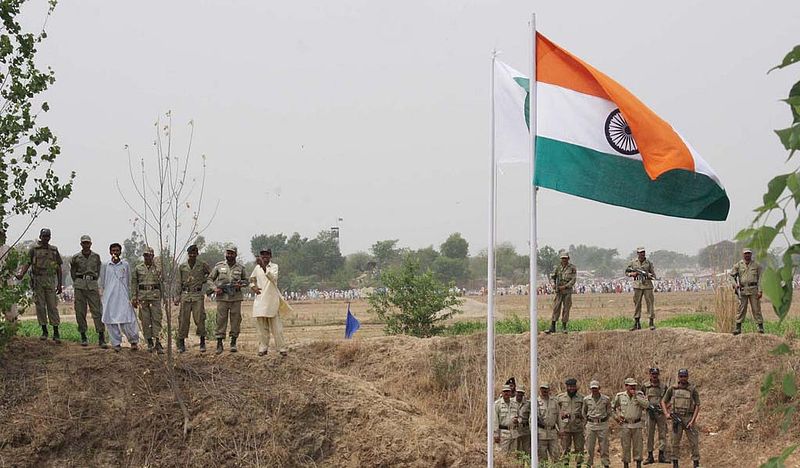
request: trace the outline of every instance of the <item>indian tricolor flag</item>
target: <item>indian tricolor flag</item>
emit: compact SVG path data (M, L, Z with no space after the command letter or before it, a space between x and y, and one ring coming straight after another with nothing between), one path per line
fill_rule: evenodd
M606 203L669 216L710 220L726 220L729 209L729 200L717 175L690 145L667 123L618 83L537 33L536 58L536 152L535 185ZM527 79L521 76L506 77L519 73L501 63L495 71L495 102L514 93L516 103L513 119L527 119ZM507 137L496 129L499 149L516 146L501 140ZM512 159L500 153L498 161ZM520 141L519 131L510 141ZM503 95L496 94L502 88L506 90ZM513 84L518 88L512 92Z

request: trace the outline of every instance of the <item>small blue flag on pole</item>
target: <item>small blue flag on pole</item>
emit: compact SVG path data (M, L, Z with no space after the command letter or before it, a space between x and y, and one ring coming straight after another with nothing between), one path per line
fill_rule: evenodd
M348 339L352 338L353 334L360 328L360 323L352 314L350 310L350 303L348 303L347 316L346 321L345 334L345 338Z

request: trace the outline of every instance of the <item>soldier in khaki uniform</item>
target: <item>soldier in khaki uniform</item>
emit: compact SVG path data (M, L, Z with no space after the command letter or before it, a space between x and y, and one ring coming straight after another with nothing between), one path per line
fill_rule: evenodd
M656 277L653 263L646 259L646 252L643 246L637 249L637 259L631 261L625 271L627 276L634 278L634 300L635 310L634 317L635 323L631 331L641 329L640 318L641 318L642 298L645 300L649 317L649 326L650 330L655 330L654 320L655 318L654 306L653 281ZM641 270L647 273L642 273L636 270Z
M647 419L647 449L648 455L644 464L646 465L655 463L656 461L653 455L654 447L654 438L657 427L658 431L658 463L668 463L666 456L666 418L661 409L660 403L666 391L666 385L660 381L660 370L654 367L649 369L649 381L644 386L645 395L649 403Z
M516 388L516 402L518 406L518 413L513 425L512 436L515 441L515 450L524 452L529 455L531 454L531 434L530 429L531 401L525 397L525 388L521 385Z
M518 414L519 407L515 399L511 398L512 390L509 385L504 385L502 389L502 395L494 404L494 442L498 444L501 452L511 454L515 448L511 432L514 424L514 420Z
M637 468L641 468L643 455L642 444L642 431L643 411L647 409L649 404L643 392L637 390L638 383L632 378L626 378L624 382L626 390L616 394L612 402L612 408L616 413L616 418L621 427L620 435L622 448L623 468L629 468L631 459L635 460Z
M601 463L605 468L610 465L608 446L608 420L612 414L611 401L609 397L600 393L600 385L598 381L594 380L590 382L590 388L591 394L584 397L583 414L584 420L586 420L586 439L588 455L588 467L592 467L595 454L595 445L599 443Z
M559 459L561 451L559 445L558 434L561 430L560 426L559 409L558 404L555 398L550 398L549 391L549 384L543 382L540 386L540 395L537 400L538 409L537 414L538 440L538 456L540 461L545 460L550 460L555 461Z
M215 290L217 305L217 327L215 335L217 341L216 354L222 354L223 346L227 325L230 318L230 352L238 352L237 339L240 332L241 320L241 305L243 298L243 288L249 287L249 276L245 271L244 266L236 261L238 251L235 246L228 246L225 253L225 261L221 261L215 265L209 276L209 282L213 283Z
M46 340L48 336L47 324L48 320L53 329L53 339L56 343L60 343L60 337L58 327L60 323L60 318L57 306L57 295L61 294L63 286L62 267L62 258L57 248L49 243L51 236L51 231L47 227L40 230L39 242L31 248L28 255L29 261L17 276L20 281L32 266L32 285L37 317L39 324L42 328L41 340ZM57 281L54 285L54 276Z
M186 352L185 341L188 336L190 325L190 317L194 321L197 334L200 338L199 352L206 352L206 330L205 326L206 314L204 308L204 291L211 269L206 262L196 262L200 251L196 245L192 245L187 248L187 261L179 266L179 273L180 299L174 303L180 306L177 345L179 353Z
M743 259L736 263L733 267L730 274L736 281L733 289L737 291L739 298L738 312L736 320L736 328L732 335L737 335L741 333L741 329L742 323L746 317L747 309L749 303L752 314L758 325L758 333L764 333L763 317L761 313L760 304L760 299L762 298L761 279L761 266L752 261L752 250L748 248L743 250Z
M663 412L668 419L673 419L672 445L671 453L673 462L673 468L678 468L680 441L683 433L685 432L689 441L694 468L699 467L700 454L699 449L699 434L695 425L700 409L700 401L699 394L695 386L688 381L689 374L687 369L679 369L678 374L678 383L668 388L661 402ZM676 420L673 415L680 416L681 424Z
M162 275L159 267L154 261L154 249L148 246L144 248L143 256L144 262L136 265L131 275L131 302L134 308L139 308L139 316L149 352L155 350L160 354L164 353L160 340L160 336L162 328L162 316L161 299Z
M79 332L81 336L81 346L88 346L87 334L88 326L86 318L88 309L91 313L95 328L99 337L99 347L107 348L105 341L105 326L102 321L102 304L99 293L98 281L102 262L99 255L91 250L92 243L91 236L83 235L80 239L81 251L72 256L70 262L70 275L73 281L75 314Z
M554 280L555 292L553 311L550 330L546 331L548 334L556 332L556 324L561 316L562 328L563 333L567 333L567 324L569 320L569 314L572 304L572 293L577 277L577 270L575 266L569 262L569 254L563 251L560 255L561 263L556 267L550 277Z
M577 459L576 466L580 466L583 461L585 442L584 432L586 421L583 414L584 396L578 392L576 379L572 378L568 378L565 382L566 388L566 392L559 394L556 399L558 402L562 429L561 434L563 453L568 466L571 452L577 454Z

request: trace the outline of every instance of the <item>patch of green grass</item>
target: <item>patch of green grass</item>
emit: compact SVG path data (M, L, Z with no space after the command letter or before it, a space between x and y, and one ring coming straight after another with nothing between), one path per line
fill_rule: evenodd
M591 331L627 330L633 326L634 320L628 317L602 317L598 318L586 318L571 320L568 324L568 332ZM699 313L677 315L663 320L656 320L656 328L684 328L707 332L715 332L715 319L713 314ZM497 334L519 334L529 331L529 320L518 316L514 316L509 318L496 321L495 328ZM800 318L785 319L781 324L774 321L765 321L765 333L782 336L788 332L800 337ZM486 331L486 322L474 321L459 321L448 327L445 334L453 336L458 335L467 335ZM744 322L743 333L751 333L756 331L756 324L751 320ZM546 320L538 320L538 332L546 331L550 326L550 322ZM642 321L642 328L647 328L647 318ZM560 331L561 324L557 322L557 331Z
M42 331L41 327L36 320L25 320L19 321L18 336L31 337L39 337ZM76 324L68 323L62 323L59 327L60 340L80 343L80 335ZM97 343L99 337L91 324L88 329L87 334L90 343ZM48 326L48 339L52 339L52 327Z

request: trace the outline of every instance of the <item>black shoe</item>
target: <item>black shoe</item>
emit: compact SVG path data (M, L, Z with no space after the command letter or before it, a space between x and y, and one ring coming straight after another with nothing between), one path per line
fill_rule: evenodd
M649 319L649 329L651 330L655 330L656 328L654 324L654 319Z
M741 323L737 323L735 327L735 330L731 333L735 336L741 334Z
M654 464L655 462L655 460L653 456L653 452L651 451L649 451L646 459L644 462L645 465Z
M58 326L53 326L53 341L58 344L59 343L61 342L59 333Z
M41 326L42 330L42 333L40 337L40 340L44 341L48 339L48 332L47 325L43 325Z
M230 344L230 351L231 353L235 353L238 352L237 343L236 345L237 339L237 337L231 337Z
M659 464L663 463L665 464L670 462L666 459L665 454L663 450L659 450L658 455L658 462Z
M139 350L138 343L131 343L130 346L131 351L137 351Z
M674 460L672 461L673 467L674 468L679 468L679 465L678 460Z
M699 460L693 460L693 466L694 468L698 468L700 465Z
M566 334L568 333L567 326L567 322L562 322L562 333Z
M159 354L164 354L164 350L159 340L157 340L155 341L155 345L154 347L158 355Z
M759 324L758 325L758 333L760 334L764 334L764 327L763 323Z
M221 338L217 338L217 343L216 347L215 354L222 354L224 350L223 341L223 339Z
M549 329L545 331L545 334L550 334L555 333L556 329L556 321L551 321L551 325Z
M623 468L629 468L629 463L627 462L623 462Z
M206 345L205 336L201 336L200 339L199 351L202 353L205 353L206 351Z
M88 340L86 334L87 333L81 333L81 339L80 346L84 347L88 346Z
M99 347L103 349L107 349L109 347L108 346L105 341L105 336L104 332L99 332L98 335L99 336L98 343Z
M154 348L153 338L148 338L147 341L147 351L152 353L154 351L155 347Z
M642 462L641 460L637 460L636 463L636 468L641 468L642 466Z
M640 319L636 318L638 319L635 319L635 322L631 329L628 330L630 331L635 331L641 329Z
M183 339L178 339L177 345L177 349L179 353L185 353L186 351L185 344L185 340Z

